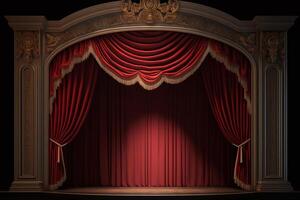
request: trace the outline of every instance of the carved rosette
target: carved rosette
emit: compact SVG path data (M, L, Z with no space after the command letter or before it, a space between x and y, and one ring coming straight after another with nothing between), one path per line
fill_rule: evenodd
M264 32L263 35L263 52L264 60L265 64L271 64L274 66L275 66L279 67L283 65L285 58L284 38L284 34L281 32Z
M16 43L16 59L24 64L24 63L29 64L31 64L35 58L38 58L40 54L39 43L39 32L37 31L17 31L16 33L15 31Z

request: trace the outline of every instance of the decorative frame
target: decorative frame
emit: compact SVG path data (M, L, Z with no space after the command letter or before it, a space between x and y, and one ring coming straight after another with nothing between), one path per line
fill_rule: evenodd
M287 179L287 79L287 31L293 24L297 17L291 16L273 17L256 17L251 21L241 21L221 11L203 5L182 1L170 0L162 6L157 0L142 0L140 5L129 6L131 0L122 0L93 6L74 13L58 21L48 21L44 16L5 16L14 31L15 41L14 72L14 101L15 105L14 122L14 180L10 190L33 191L48 190L48 134L49 112L49 65L54 56L67 47L80 41L99 35L116 32L136 30L161 30L191 33L214 39L227 44L243 53L250 60L252 67L252 137L251 141L252 155L252 186L255 191L291 191L292 187Z

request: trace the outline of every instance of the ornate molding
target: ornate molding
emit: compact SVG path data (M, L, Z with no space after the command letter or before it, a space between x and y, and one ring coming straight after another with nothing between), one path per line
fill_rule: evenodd
M61 37L58 36L53 34L46 33L46 51L48 54L55 49L56 46L58 45L61 38Z
M175 20L169 23L160 22L150 27L146 26L143 21L136 21L134 24L134 30L170 30L190 33L194 33L210 37L214 35L213 39L224 38L230 43L234 42L244 47L250 54L254 55L256 47L256 33L241 33L212 20L202 17L190 14L178 12ZM131 30L132 23L127 21L122 20L122 12L118 13L114 13L105 15L100 17L96 17L83 22L76 25L72 26L63 32L46 32L46 54L50 55L53 50L60 46L68 43L82 37L86 38L100 35L102 31L106 34L109 29L116 31L126 31Z
M252 26L254 21L240 21L231 17L227 16L223 13L219 13L215 10L211 10L207 7L196 5L182 1L181 0L179 9L179 1L169 1L162 3L152 0L150 4L145 0L135 3L138 1L126 0L121 1L107 4L102 8L107 10L105 11L97 7L89 9L95 13L94 15L87 10L81 11L71 17L67 17L60 21L50 21L46 30L46 34L45 38L46 42L46 57L52 53L56 47L63 48L79 41L95 36L112 32L136 30L166 30L193 33L210 37L217 40L221 38L228 44L234 44L243 48L256 59L257 59L258 39L258 32ZM68 24L65 26L61 25L64 20ZM83 17L85 12L89 17ZM215 16L210 12L215 11ZM147 19L147 13L151 16ZM237 27L242 27L240 31ZM196 8L202 11L195 10ZM169 5L174 4L174 6Z
M130 22L128 23L139 21L149 24L152 24L156 22L171 22L175 20L176 18L176 12L178 11L179 7L179 1L177 0L168 0L168 2L162 3L158 0L142 0L138 3L134 2L131 1L133 0L122 0L121 3L121 8L123 13L122 17L123 21Z
M36 58L40 56L39 39L39 32L37 31L17 31L15 32L16 42L16 58L20 60L22 60L22 62L31 63Z
M15 78L14 82L15 100L14 114L15 116L15 127L16 127L14 135L15 139L14 144L18 148L15 148L15 165L14 180L11 187L11 190L18 190L21 188L25 190L42 190L42 169L39 167L43 164L40 156L41 148L41 139L43 136L39 134L42 126L42 120L39 116L41 115L41 91L42 79L40 76L43 64L42 65L42 60L44 53L42 49L42 42L41 38L43 35L41 30L27 28L27 29L15 31L15 54L14 58L15 62Z
M264 61L266 64L270 64L278 66L278 67L283 64L285 57L284 38L284 33L282 32L263 32L263 51Z
M257 37L256 38L256 33L248 33L250 34L241 35L239 39L241 44L253 55L255 55L255 53L257 49L257 45L256 41Z

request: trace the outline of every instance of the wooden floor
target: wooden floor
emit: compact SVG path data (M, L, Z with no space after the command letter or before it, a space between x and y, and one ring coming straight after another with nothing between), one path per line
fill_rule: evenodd
M121 196L119 195L129 196L133 195L134 196L138 195L141 196L166 195L168 196L173 195L178 196L203 195L207 195L211 194L214 195L218 194L222 195L227 194L233 194L248 193L244 191L237 188L219 187L89 187L85 188L74 188L54 191L58 193L73 194L78 194L101 195L116 195Z
M121 200L119 199L126 200L300 200L300 192L281 192L275 193L251 192L249 193L231 188L130 188L128 191L128 188L75 188L74 189L60 190L53 192L49 191L39 192L22 192L0 191L0 200Z

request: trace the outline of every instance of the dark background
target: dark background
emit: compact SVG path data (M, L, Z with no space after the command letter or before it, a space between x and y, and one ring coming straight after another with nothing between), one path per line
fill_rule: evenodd
M10 0L0 2L0 100L1 98L0 107L0 177L0 190L8 190L13 178L13 133L14 129L13 120L14 103L13 94L13 32L8 26L4 16L7 15L44 15L50 20L58 20L78 10L97 4L109 1L91 0L71 1L65 0L57 1L41 0L37 1L31 0L24 1ZM300 190L300 162L297 162L300 157L298 152L300 144L298 122L300 110L300 97L298 97L299 89L298 76L300 65L300 52L297 47L300 47L300 20L298 19L295 24L288 32L288 40L289 88L288 105L289 109L288 118L289 137L288 160L289 179L296 190ZM300 16L300 8L295 0L276 1L256 0L238 1L228 0L224 1L216 0L195 1L192 2L203 4L220 10L232 15L237 18L243 20L250 20L257 15L296 15Z

